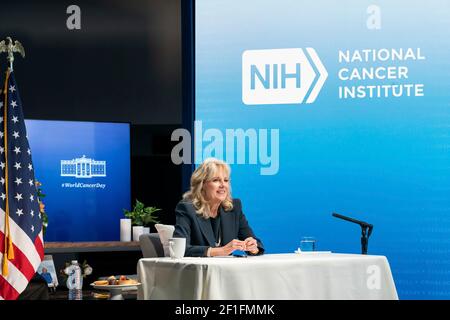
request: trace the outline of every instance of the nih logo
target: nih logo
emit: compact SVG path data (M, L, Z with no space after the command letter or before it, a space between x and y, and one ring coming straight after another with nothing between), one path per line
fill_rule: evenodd
M304 50L300 48L284 49L250 50L243 51L242 59L242 100L247 105L272 104L290 104L311 103L315 101L328 75L316 52L313 48L307 48Z

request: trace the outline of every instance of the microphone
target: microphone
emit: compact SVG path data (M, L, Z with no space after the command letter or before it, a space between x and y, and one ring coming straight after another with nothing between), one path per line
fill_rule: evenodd
M373 225L363 221L358 220L348 217L336 213L332 213L332 216L345 220L350 222L355 223L360 225L362 230L361 241L362 250L362 254L367 254L368 244L368 238L369 238L371 234L373 229Z
M363 221L361 221L348 217L335 213L333 213L332 216L345 220L358 224L365 227L372 228L373 228L373 225Z

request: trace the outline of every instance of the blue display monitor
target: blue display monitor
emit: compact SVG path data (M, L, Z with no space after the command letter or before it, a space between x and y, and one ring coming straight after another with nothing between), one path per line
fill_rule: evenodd
M36 179L42 183L42 192L46 195L43 200L49 221L44 241L118 241L120 237L120 218L123 218L123 208L130 209L130 124L123 123L32 120L26 120L27 132L35 171Z

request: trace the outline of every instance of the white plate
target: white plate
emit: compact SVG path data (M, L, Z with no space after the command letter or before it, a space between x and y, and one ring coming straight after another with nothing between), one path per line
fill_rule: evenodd
M106 290L110 291L110 296L109 300L124 300L124 298L122 294L124 291L128 291L137 289L137 285L138 286L142 285L139 283L128 285L127 284L121 285L96 285L93 283L89 284L94 287L96 289L102 290Z
M114 285L97 285L94 283L89 284L94 287L96 289L107 289L105 290L112 289L121 289L133 287L136 287L142 284L138 282L139 283L134 284L130 284Z

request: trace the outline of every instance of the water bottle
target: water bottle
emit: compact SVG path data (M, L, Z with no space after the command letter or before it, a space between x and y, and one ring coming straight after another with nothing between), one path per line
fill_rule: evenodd
M71 265L66 268L65 272L68 276L66 284L68 289L69 289L69 300L81 300L82 298L82 286L83 282L81 270L77 260L72 260Z

